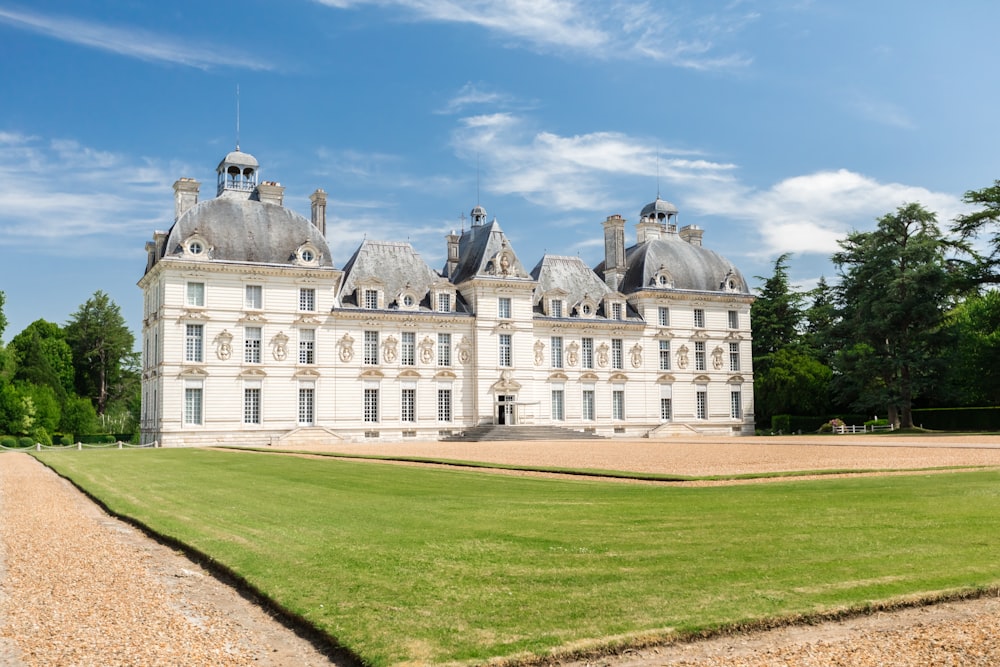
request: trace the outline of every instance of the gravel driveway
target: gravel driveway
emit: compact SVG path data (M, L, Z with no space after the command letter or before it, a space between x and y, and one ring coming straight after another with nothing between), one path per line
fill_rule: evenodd
M237 665L304 666L337 664L186 558L107 515L85 497L28 455L4 452L0 462L0 665L22 666L45 665ZM843 470L921 468L944 466L1000 466L1000 437L917 438L840 436L817 438L757 438L623 442L414 443L340 444L323 447L337 452L440 457L514 464L611 469L696 475L793 470ZM990 597L920 607L810 626L800 626L673 645L653 647L575 664L644 667L655 665L1000 665L1000 598Z

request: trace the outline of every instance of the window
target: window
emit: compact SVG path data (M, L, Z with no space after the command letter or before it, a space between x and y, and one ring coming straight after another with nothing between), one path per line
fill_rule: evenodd
M400 361L401 365L410 366L415 365L415 332L402 332L401 337L401 350Z
M550 338L551 352L551 364L553 368L563 368L563 340L561 336L554 336Z
M702 420L707 419L707 389L698 389L696 392L696 418Z
M623 389L616 389L612 391L612 418L615 420L624 420L625 416L624 407L625 403L624 398L625 393Z
M438 389L438 420L444 422L452 422L452 389Z
M315 288L300 288L299 293L299 311L311 312L315 310Z
M619 320L623 319L623 306L620 302L612 303L612 319Z
M416 390L412 388L405 388L401 390L401 421L406 422L415 422L415 396Z
M564 421L564 389L553 389L551 392L551 403L552 419L555 421Z
M301 425L312 425L314 422L314 388L299 388L298 393L298 423Z
M202 401L202 388L199 387L195 388L187 387L185 391L184 424L199 425L203 424L202 409L203 408Z
M364 309L378 309L378 291L373 289L366 289L364 292Z
M742 419L742 406L741 393L740 389L735 389L731 391L731 418L736 419Z
M438 294L438 312L451 312L451 294Z
M377 365L379 362L378 348L379 340L379 333L376 331L364 331L364 364L369 365Z
M451 333L438 333L438 346L437 350L438 366L451 366Z
M672 417L672 398L660 398L660 418L662 422L670 421Z
M512 364L512 338L511 334L499 334L499 344L498 365L502 367L510 367Z
M373 423L379 421L378 398L378 388L366 388L364 391L364 421Z
M563 317L563 301L555 299L551 301L550 310L550 316L559 318Z
M507 319L511 318L511 299L508 297L498 297L498 317L502 319Z
M245 331L244 338L245 342L244 351L244 363L261 364L261 353L262 331L260 327L245 327Z
M739 343L735 342L730 342L729 349L730 371L740 371L740 356Z
M581 343L581 351L582 367L586 369L594 369L593 342L593 338L582 338Z
M698 341L694 343L695 349L695 370L702 371L706 370L706 360L705 343L702 341Z
M186 324L186 331L185 360L191 362L203 362L203 325L199 324Z
M262 285L245 285L245 309L260 310L263 308L262 297Z
M658 322L660 326L664 327L669 326L670 322L669 313L669 307L658 307Z
M261 404L261 388L244 388L244 397L243 424L261 424L261 414L260 410Z
M670 341L666 340L659 340L659 366L660 370L670 370Z
M591 389L585 389L582 393L582 418L587 421L593 421L595 418L595 392Z
M315 330L311 329L303 329L299 331L299 364L315 364Z
M187 295L186 302L187 306L198 307L202 307L205 305L204 300L204 283L196 282L187 283Z
M623 348L622 339L611 339L612 347L612 369L623 369Z
M694 327L699 328L705 328L705 314L703 309L694 309Z
M739 329L739 320L738 311L730 310L728 313L728 324L730 329Z

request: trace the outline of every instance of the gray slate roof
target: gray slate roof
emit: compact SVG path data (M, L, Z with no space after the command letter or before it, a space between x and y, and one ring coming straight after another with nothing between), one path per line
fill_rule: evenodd
M534 296L536 302L547 292L554 289L561 289L567 292L567 306L571 307L587 296L600 303L603 296L611 290L599 276L578 257L551 255L544 255L530 274L538 281Z
M444 278L428 265L409 243L384 241L365 240L344 266L344 279L340 294L340 302L345 306L358 305L357 285L367 280L376 280L383 285L386 306L392 308L399 293L407 286L418 295L422 309L429 308L429 291L434 282L445 282ZM456 294L458 303L454 309L458 312L466 311L460 295Z
M490 269L491 260L506 246L513 252L508 240L497 221L493 221L487 224L473 226L468 230L463 231L459 243L459 262L450 279L456 285L477 276L492 276ZM511 277L529 279L529 274L515 254L515 260L511 268Z
M216 198L198 203L182 215L171 228L164 249L164 256L180 254L183 241L196 232L206 239L212 260L278 264L292 264L297 250L303 243L311 242L319 251L318 266L332 269L331 253L325 237L308 219L280 205L245 199Z

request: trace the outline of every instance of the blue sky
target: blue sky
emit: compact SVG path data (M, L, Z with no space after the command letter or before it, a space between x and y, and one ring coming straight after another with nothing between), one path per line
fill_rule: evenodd
M330 194L328 234L336 266L341 267L364 237L410 241L435 269L443 265L444 237L478 201L500 222L525 265L533 266L544 252L580 256L593 266L603 258L601 223L611 213L625 216L632 240L639 210L659 194L679 207L679 222L703 227L705 245L725 254L756 287L781 253L792 252L791 277L803 289L835 274L828 258L848 231L871 229L877 217L913 200L937 212L943 227L962 209L961 194L999 179L1000 134L996 130L999 3L982 0L948 3L831 1L423 0L314 0L152 3L141 1L0 2L0 289L6 293L7 341L38 317L61 324L97 289L110 293L138 337L141 325L141 293L135 284L145 268L144 242L173 223L173 182L184 175L202 181L202 198L214 195L214 168L237 141L237 87L239 91L239 144L261 162L261 178L284 184L286 205L308 216L310 193L319 186Z

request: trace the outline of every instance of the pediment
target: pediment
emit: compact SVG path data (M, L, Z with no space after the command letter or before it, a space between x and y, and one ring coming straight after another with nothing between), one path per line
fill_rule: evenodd
M377 369L366 369L358 375L359 379L379 379L379 380L384 378L384 373Z
M177 377L182 378L203 378L208 377L209 373L202 367L190 367L182 370Z

